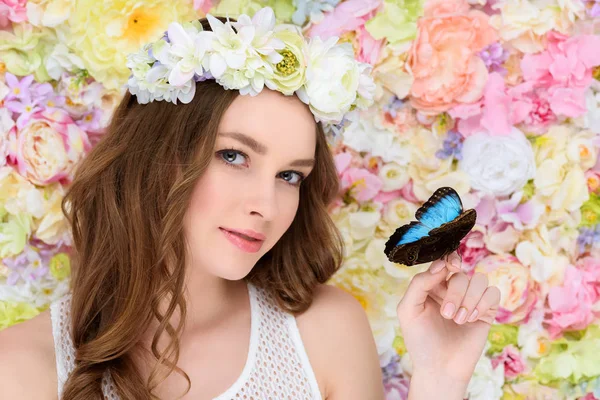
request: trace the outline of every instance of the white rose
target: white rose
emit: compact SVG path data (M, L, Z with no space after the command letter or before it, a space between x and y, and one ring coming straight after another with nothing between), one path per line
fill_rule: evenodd
M493 367L490 359L483 354L476 365L474 373L468 385L466 393L464 397L473 400L499 400L503 397L504 373L504 364L500 363L496 368Z
M361 73L358 62L355 60L352 45L348 43L337 44L338 38L334 36L324 42L318 37L312 38L308 47L308 63L306 73L306 82L296 93L301 100L309 106L318 121L338 123L356 101L361 77Z
M15 125L9 110L5 108L0 108L0 167L6 165L6 161L8 154L9 146L9 142L8 133Z
M410 177L409 177L406 166L402 166L395 163L389 163L384 165L383 165L378 174L382 180L383 184L382 191L391 191L400 189L405 186L408 182Z
M400 165L408 165L411 156L410 147L406 142L399 141L395 133L376 125L368 115L363 113L364 115L349 124L342 133L343 143L358 152L367 152L374 156L380 157L385 163L394 162Z
M378 222L381 216L379 211L359 211L349 215L350 231L353 239L358 240L366 239L372 237L373 237Z
M419 206L402 198L398 198L390 201L386 204L384 213L383 217L384 221L395 229L400 226L408 223L415 218L415 214Z
M74 53L69 50L69 48L62 43L58 43L53 49L51 54L46 58L45 65L46 68L50 77L56 80L60 79L63 72L72 72L78 69L84 69L85 67L82 59Z
M531 145L522 132L514 127L511 134L506 136L491 136L485 133L478 133L465 139L462 150L462 159L459 167L470 176L471 185L474 189L500 196L508 195L522 188L528 180L535 176L535 166L534 155Z

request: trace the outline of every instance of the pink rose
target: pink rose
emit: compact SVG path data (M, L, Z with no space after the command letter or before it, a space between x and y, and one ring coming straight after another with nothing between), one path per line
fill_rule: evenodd
M593 193L597 193L599 188L600 188L600 173L596 171L590 170L586 171L585 175L589 192Z
M372 199L381 191L383 184L379 177L365 169L352 167L343 172L341 179L341 185L343 190L349 191L351 197L355 199L359 202L364 202Z
M518 349L512 345L507 345L503 350L501 354L491 359L494 370L500 363L504 364L504 371L506 379L513 379L522 374L526 371L527 365L525 361L521 355Z
M556 338L565 331L570 330L579 330L584 329L598 317L597 313L594 310L594 305L598 300L600 296L600 262L591 257L588 257L580 261L581 269L574 266L568 266L565 272L562 286L551 288L548 295L548 305L552 314L549 320L545 321L549 324L548 331L552 339Z
M324 40L332 36L340 36L347 32L354 31L364 26L365 22L372 18L376 11L383 2L380 0L347 0L337 6L332 12L325 14L324 18L317 24L312 26L307 33L308 37L313 37L317 36Z
M534 82L543 86L554 86L568 88L587 88L593 79L592 74L592 68L600 64L600 36L594 35L579 35L571 37L552 31L547 35L548 45L545 51L535 54L526 54L521 62L521 66L525 80Z
M0 0L0 28L4 28L8 26L12 22L19 23L27 21L27 13L26 6L27 0Z
M86 132L80 129L66 112L59 109L51 109L34 114L22 129L11 131L10 136L11 145L9 152L9 160L12 164L16 164L19 173L33 183L39 185L47 185L51 183L65 180L68 181L75 166L91 148Z
M407 64L414 77L414 81L411 91L411 104L420 111L433 114L443 112L461 103L473 103L481 98L488 76L488 70L478 54L482 49L497 40L497 34L488 22L489 17L485 13L470 9L466 0L437 0L426 3L424 17L419 19L417 37L410 50Z
M498 255L491 255L478 262L475 268L475 272L481 272L486 274L490 285L498 286L501 292L501 300L496 320L503 324L520 322L526 319L533 309L537 301L537 286L531 277L529 269L521 264L516 257L508 254L500 254Z
M484 233L477 230L472 230L461 242L458 251L462 258L462 266L463 270L470 273L479 261L490 254L490 251L486 248L484 240Z

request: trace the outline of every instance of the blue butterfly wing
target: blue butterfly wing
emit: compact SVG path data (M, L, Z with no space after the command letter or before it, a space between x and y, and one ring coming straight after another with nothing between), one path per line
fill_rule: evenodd
M418 240L428 235L430 228L418 222L415 222L410 225L398 240L396 246L408 243L416 242Z
M461 201L458 195L454 190L448 191L447 190L440 193L436 192L424 205L422 208L417 211L416 218L424 225L432 229L437 228L444 224L452 221L455 219L462 213L463 209Z

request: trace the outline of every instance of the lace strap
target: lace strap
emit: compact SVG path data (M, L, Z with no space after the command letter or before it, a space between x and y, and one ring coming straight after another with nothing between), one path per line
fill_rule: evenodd
M73 371L75 364L75 352L70 333L71 320L70 313L70 294L50 304L50 310L55 349L59 399L62 395L63 387L69 375Z

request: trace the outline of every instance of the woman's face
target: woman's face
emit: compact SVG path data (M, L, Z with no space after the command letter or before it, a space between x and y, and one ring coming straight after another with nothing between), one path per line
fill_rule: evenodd
M238 280L244 278L263 255L272 248L290 226L296 214L299 202L299 189L303 179L311 172L315 154L316 140L316 128L314 118L306 106L294 96L287 97L277 92L265 89L255 97L239 95L232 103L222 118L211 163L196 185L184 223L185 231L189 246L191 268L201 268L202 272L229 280ZM250 240L230 231L257 237L259 240Z

